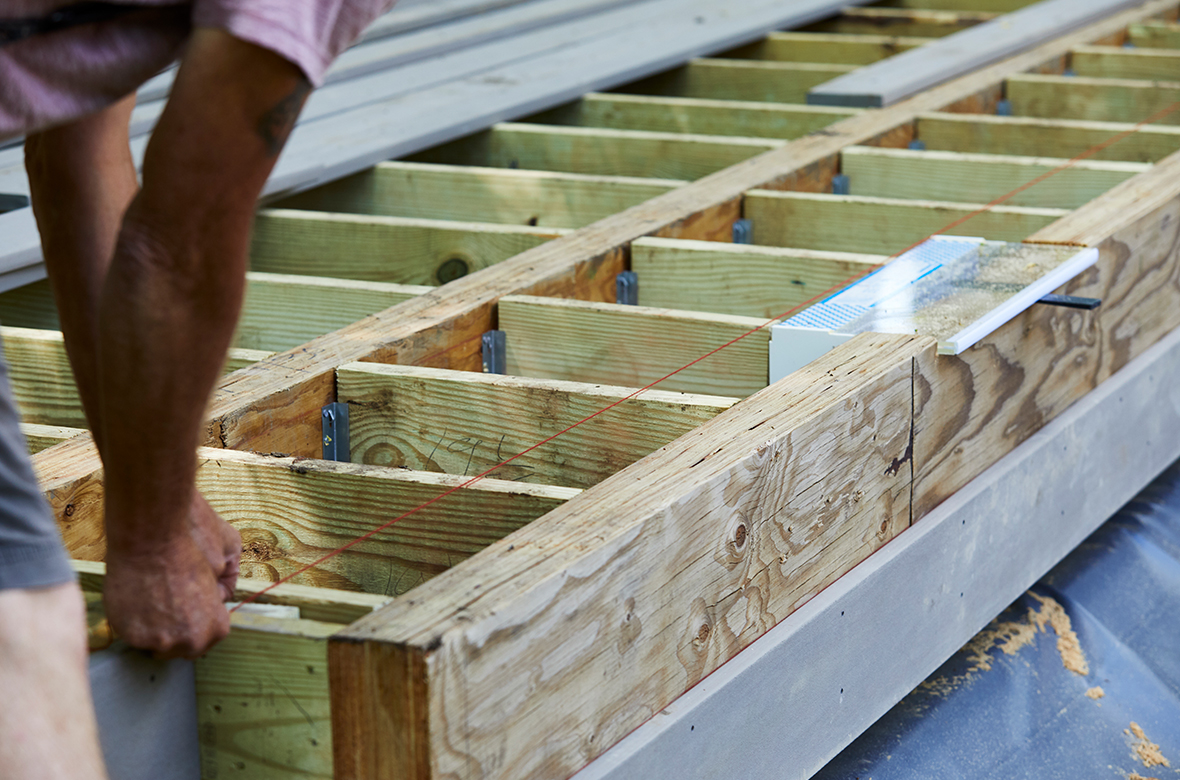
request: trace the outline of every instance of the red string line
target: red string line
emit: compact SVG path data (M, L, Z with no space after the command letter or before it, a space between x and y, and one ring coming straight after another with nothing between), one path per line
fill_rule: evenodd
M1179 101L1151 115L1146 119L1090 148L1073 158L986 204L909 246L889 256L881 263L873 265L826 290L726 342L695 359L621 398L482 472L450 488L431 499L405 512L292 572L246 598L230 610L235 612L240 606L253 602L264 594L382 532L404 519L481 480L499 469L624 403L776 322L790 316L797 311L849 285L880 268L887 262L916 247L931 237L944 233L987 211L1136 132L1144 126L1151 124L1180 109ZM415 366L481 338L482 334L465 340L413 362Z

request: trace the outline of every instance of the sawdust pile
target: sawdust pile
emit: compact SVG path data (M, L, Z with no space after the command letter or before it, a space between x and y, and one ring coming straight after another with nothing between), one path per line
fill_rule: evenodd
M1089 675L1088 663L1076 634L1072 629L1071 621L1061 605L1050 597L1043 597L1030 591L1029 594L1043 605L1042 611L1035 613L1030 610L1030 618L1035 621L1038 630L1043 632L1046 622L1057 635L1057 648L1064 667L1070 671L1082 676Z
M1146 777L1142 776L1135 772L1131 772L1127 777L1127 780L1159 780L1158 778L1150 777Z
M1047 624L1057 636L1057 648L1064 667L1073 673L1084 676L1089 674L1088 663L1069 618L1060 604L1050 597L1044 597L1030 591L1030 595L1043 605L1040 611L1030 608L1025 621L995 623L979 633L965 647L970 665L969 672L990 671L992 660L988 653L992 648L997 647L1007 655L1014 655L1022 648L1030 644L1038 633L1044 633ZM1100 687L1098 697L1103 695Z
M1032 617L1035 613L1030 609L1028 622L1007 622L995 623L975 636L965 647L970 665L968 672L989 671L992 667L989 652L993 647L997 647L1007 655L1014 655L1022 648L1032 643L1037 631Z
M1105 695L1103 688L1095 686L1086 691L1086 696L1094 700L1102 699Z
M1158 744L1150 742L1147 738L1142 728L1135 722L1130 722L1130 730L1123 731L1129 736L1133 736L1137 741L1133 748L1135 755L1144 766L1149 768L1160 765L1170 768L1170 762L1163 755Z

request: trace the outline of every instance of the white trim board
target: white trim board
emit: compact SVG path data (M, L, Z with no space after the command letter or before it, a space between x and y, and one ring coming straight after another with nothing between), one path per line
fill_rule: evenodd
M1094 390L908 530L806 604L732 660L576 775L574 780L644 780L651 777L710 778L738 775L747 780L809 778L928 676L985 625L1180 456L1180 333L1178 329Z

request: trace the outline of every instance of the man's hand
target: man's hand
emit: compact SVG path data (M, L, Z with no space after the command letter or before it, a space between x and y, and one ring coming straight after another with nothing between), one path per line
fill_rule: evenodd
M109 549L107 557L108 568L104 596L108 619L115 634L133 646L153 651L160 657L198 658L229 633L230 623L224 602L231 599L238 574L241 546L239 533L215 513L199 492L190 504L187 532L168 540L130 550Z

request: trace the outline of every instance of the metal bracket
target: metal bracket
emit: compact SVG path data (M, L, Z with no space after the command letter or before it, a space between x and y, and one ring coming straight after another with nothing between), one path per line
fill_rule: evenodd
M499 330L491 330L484 333L481 340L482 361L484 373L499 374L506 374L506 332Z
M832 194L839 195L850 195L850 180L848 175L843 174L839 174L832 177Z
M732 242L736 244L753 244L752 225L752 221L748 219L738 219L733 223L732 234Z
M616 303L626 305L638 305L638 277L636 272L632 271L623 271L616 275Z
M1101 303L1101 299L1054 294L1049 294L1038 300L1037 303L1087 310L1092 310L1098 308Z
M27 207L31 204L28 197L24 195L18 194L0 193L0 214L1 214Z
M996 103L996 115L1001 116L1012 116L1012 106L1010 100L1006 99L1002 99Z
M927 148L925 141L919 139L915 139L910 141L908 145L908 149L912 150L921 151L925 151Z
M349 405L345 402L333 402L322 407L322 459L327 460L349 462L351 458L349 438Z

